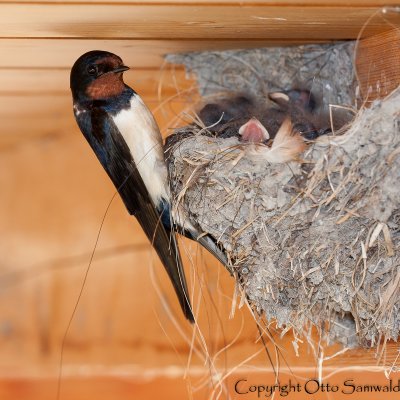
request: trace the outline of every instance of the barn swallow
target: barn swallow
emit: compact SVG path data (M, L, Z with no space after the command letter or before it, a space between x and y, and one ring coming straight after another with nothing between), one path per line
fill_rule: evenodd
M91 51L84 54L76 61L71 70L70 83L73 99L73 109L77 124L118 191L129 213L135 216L160 258L171 280L184 314L190 322L194 322L186 281L173 225L171 213L168 173L164 158L161 134L152 114L135 91L123 82L123 73L129 69L117 55L103 51Z
M245 152L259 162L267 161L271 163L282 163L291 161L296 159L300 153L305 150L306 144L300 132L293 127L292 122L289 117L283 121L270 146L266 145L270 136L265 127L255 118L253 118L239 128L239 133L242 137L242 141L248 142L249 146L246 146Z
M268 95L269 99L276 103L283 112L290 117L293 124L293 128L307 141L311 141L316 139L320 136L328 133L332 130L326 127L328 121L323 121L323 127L317 129L317 125L321 125L321 122L315 118L314 113L317 106L317 103L315 98L310 91L302 89L291 89L286 91L272 92Z
M266 161L274 163L282 163L294 160L306 149L306 142L314 139L318 137L319 133L314 125L312 114L316 106L314 98L310 92L306 90L293 89L288 91L274 92L270 93L268 97L279 106L278 115L275 111L276 122L280 124L279 129L271 135L269 133L267 129L257 118L253 117L239 128L239 135L241 135L241 140L249 143L246 152L260 161ZM270 119L273 115L273 109L264 111L263 116ZM272 143L267 142L273 137Z
M253 118L259 121L262 126L268 131L269 139L273 139L288 116L295 127L306 140L313 140L323 134L327 133L327 130L318 128L321 124L326 126L326 121L321 121L315 116L316 102L315 98L310 91L303 89L290 89L285 91L273 92L269 94L269 98L276 106L272 107L265 102L245 94L239 94L221 99L217 102L206 104L198 113L200 118L205 126L208 127L208 131L217 136L223 138L238 136L239 129Z
M204 125L217 129L225 124L238 119L246 118L253 113L256 105L254 99L248 96L239 94L233 97L222 98L217 102L206 104L199 112L199 116Z
M316 107L316 100L310 91L302 89L292 89L284 91L269 93L269 99L274 102L277 107L271 107L249 96L242 94L225 98L215 103L206 104L199 112L199 116L210 133L218 137L225 138L236 136L242 142L246 143L245 152L261 161L277 162L285 162L295 159L306 147L306 143L317 138L322 135L330 132L329 128L316 128L317 120L313 114Z

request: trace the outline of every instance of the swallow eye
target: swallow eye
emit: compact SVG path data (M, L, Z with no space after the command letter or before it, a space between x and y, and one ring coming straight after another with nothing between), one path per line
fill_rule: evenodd
M97 75L98 69L96 65L89 65L87 69L88 74L91 75Z

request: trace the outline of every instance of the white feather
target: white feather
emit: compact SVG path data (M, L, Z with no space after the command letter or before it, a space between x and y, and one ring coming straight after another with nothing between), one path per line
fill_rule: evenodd
M134 161L142 178L152 200L154 205L158 205L162 198L169 199L168 180L168 173L164 158L162 143L162 138L157 124L152 114L142 100L139 95L134 95L131 100L131 107L121 111L113 117L114 122L121 133L130 150Z

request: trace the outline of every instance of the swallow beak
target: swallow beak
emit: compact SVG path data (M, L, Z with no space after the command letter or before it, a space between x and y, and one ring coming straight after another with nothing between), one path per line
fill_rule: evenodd
M114 73L119 73L124 72L130 69L128 66L123 65L117 68L112 71Z

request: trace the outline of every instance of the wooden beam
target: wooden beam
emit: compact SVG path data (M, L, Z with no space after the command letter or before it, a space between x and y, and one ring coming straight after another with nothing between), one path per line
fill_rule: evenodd
M208 40L123 40L99 40L93 39L89 40L71 39L1 39L0 44L1 55L0 62L0 69L25 68L62 68L69 69L77 58L82 54L88 51L97 49L110 51L121 56L126 64L135 68L159 68L164 65L164 54L195 51L258 48L270 46L301 44L308 41L292 39L280 39L244 40L240 39ZM323 41L316 38L308 40L309 44Z
M379 6L364 5L358 2L355 6L341 5L333 6L325 4L304 6L304 3L284 6L269 3L242 5L222 4L218 3L214 5L206 4L128 4L118 3L113 5L98 3L11 3L1 3L0 12L1 38L21 38L118 39L122 40L139 39L167 40L176 39L243 39L353 39L357 37L362 27L368 22L364 30L364 35L379 33L387 28L387 23L381 14Z
M61 4L66 4L70 3L74 4L115 4L115 3L131 5L140 5L144 3L151 4L175 5L178 4L186 6L188 5L192 5L196 6L201 5L213 6L221 4L233 6L254 5L275 5L279 4L282 7L286 7L295 5L304 6L335 6L339 5L346 6L371 6L376 7L381 6L398 5L398 2L391 0L352 0L350 5L349 0L335 0L331 1L325 0L144 0L118 0L118 2L111 0L25 0L10 0L12 1L3 0L3 3L22 3Z

